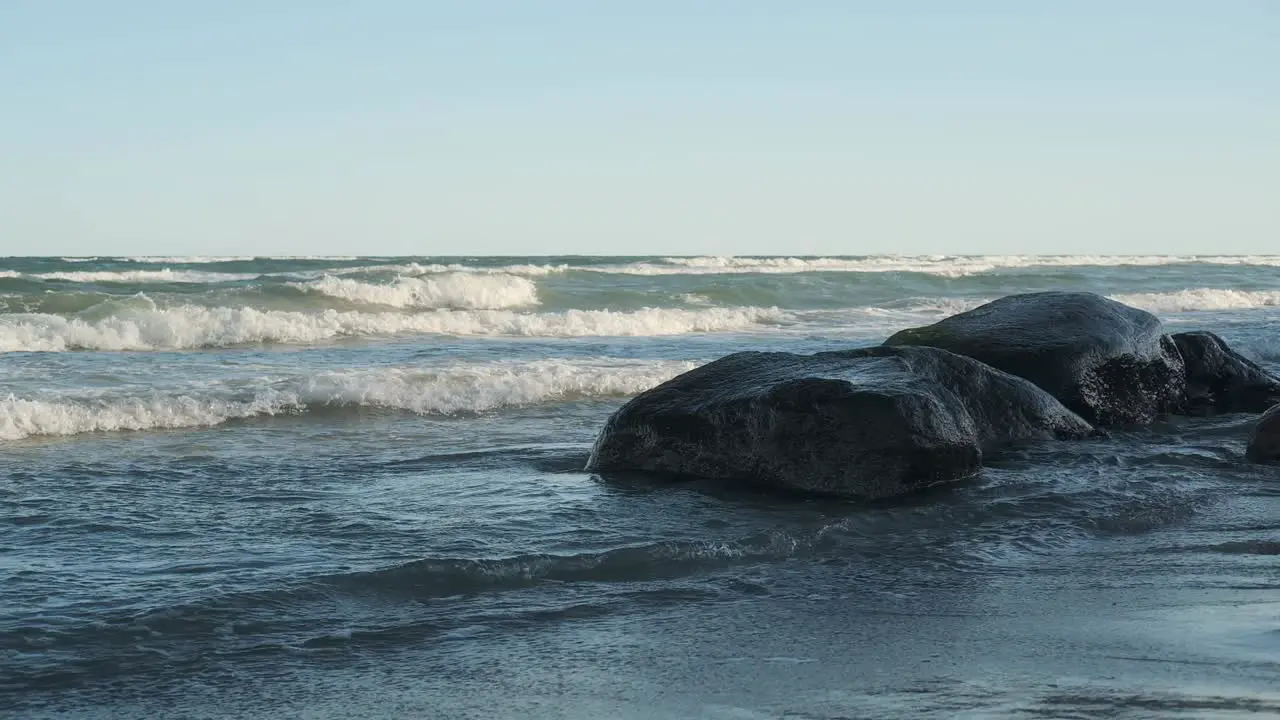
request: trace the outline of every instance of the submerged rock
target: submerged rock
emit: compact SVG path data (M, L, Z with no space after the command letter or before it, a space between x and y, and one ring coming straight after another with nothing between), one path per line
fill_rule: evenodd
M1280 402L1280 381L1258 365L1233 350L1215 333L1201 331L1175 334L1171 336L1183 359L1186 370L1186 412L1194 414L1245 412L1262 412Z
M594 447L587 469L595 471L635 470L697 476L862 499L890 497L968 475L979 469L984 449L1014 441L1081 438L1095 433L1089 424L1033 384L965 357L934 348L877 347L809 355L755 352L736 353L684 374L633 398L609 419Z
M1276 405L1262 415L1255 427L1254 432L1246 449L1246 459L1251 462L1263 464L1275 464L1280 463L1280 405Z
M1099 425L1144 424L1182 408L1185 380L1183 363L1174 341L1163 334L1160 321L1149 313L1091 293L1041 292L1009 296L927 326L901 331L885 341L888 346L918 345L938 347L974 358L999 369L1030 380L1089 421Z

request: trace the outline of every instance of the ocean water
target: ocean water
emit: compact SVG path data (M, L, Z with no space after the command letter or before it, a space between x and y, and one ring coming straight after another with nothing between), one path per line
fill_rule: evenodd
M1048 289L1094 290L1159 314L1172 330L1211 329L1269 368L1280 372L1280 256L1271 257L415 258L0 258L0 716L41 718L220 717L639 718L905 718L1280 717L1280 471L1243 463L1250 416L1176 420L1094 442L1045 444L992 457L980 477L932 493L873 506L769 495L707 483L593 475L582 470L598 427L627 397L718 356L747 348L810 352L878 343L895 330L939 319L1008 293Z

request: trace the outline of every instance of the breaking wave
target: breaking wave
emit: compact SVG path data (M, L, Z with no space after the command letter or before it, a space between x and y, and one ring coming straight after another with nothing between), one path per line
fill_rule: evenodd
M1280 306L1280 291L1257 291L1202 288L1165 293L1140 293L1111 295L1111 299L1157 313L1170 313L1204 311L1253 309Z
M643 275L718 274L783 274L817 272L886 273L916 273L953 277L982 274L1004 269L1148 266L1178 265L1183 264L1280 266L1280 256L1036 256L1028 255L1006 256L933 256L805 257L666 257L657 262L644 262L579 268L599 272Z
M648 308L636 311L582 310L536 314L499 310L434 310L411 314L393 312L373 313L350 311L299 312L220 307L211 308L188 305L158 310L153 303L150 308L123 308L111 316L99 319L68 318L49 314L0 314L0 351L135 350L169 350L220 347L264 343L308 344L345 337L432 334L471 336L581 337L680 335L690 333L739 331L785 319L787 315L775 308L740 307L691 310Z
M511 362L469 365L432 370L403 368L369 370L319 375L306 381L299 394L310 404L372 406L405 410L423 414L452 414L462 412L477 412L536 404L540 402L629 395L641 392L695 367L695 363L684 361L636 361L599 359L590 361L546 360L517 363Z
M303 413L316 408L368 407L407 411L424 415L474 413L553 402L634 395L697 366L689 361L641 361L597 359L483 363L440 368L399 367L325 373L309 377L262 380L254 391L232 394L228 386L206 387L181 392L98 397L26 399L11 396L0 401L0 439L13 440L36 436L60 436L99 432L208 427L239 419Z
M561 273L576 269L587 269L573 267L567 264L516 264L497 266L475 266L456 263L449 264L409 262L408 263L359 266L341 268L340 272L344 274L369 273L388 273L413 277L445 273L462 273L478 275L488 275L495 274L528 277L538 277Z
M208 264L238 262L245 262L257 260L290 260L313 261L350 261L357 260L358 256L328 255L284 255L282 256L129 256L120 259L130 262L154 264Z
M30 278L45 280L58 280L83 283L174 283L203 284L229 282L253 279L260 276L255 274L203 272L162 269L158 270L98 271L76 271L29 274Z
M315 281L294 284L295 287L356 303L403 308L504 309L538 305L537 285L525 277L505 274L475 275L455 272L427 277L399 277L389 284L377 284L362 282L354 279L329 275Z
M188 396L143 398L135 397L89 402L36 400L11 397L0 401L0 439L15 440L35 436L61 436L97 432L157 429L176 429L219 425L229 420L297 411L300 407L294 397L270 393L247 402L197 398Z
M887 256L825 257L759 257L725 256L672 257L596 262L520 263L497 265L451 262L446 257L435 263L432 258L382 258L383 264L349 266L344 264L363 259L355 256L192 256L111 258L107 260L153 265L190 265L263 261L305 261L309 263L334 263L327 271L334 274L377 273L416 276L444 273L497 274L536 277L573 272L634 275L796 274L801 273L914 273L954 278L1011 270L1060 269L1102 267L1153 267L1173 265L1280 267L1280 255L1232 256L987 255L983 256L936 255L913 256L891 255ZM118 271L67 271L44 273L32 277L79 282L173 282L206 283L257 277L250 275L150 268ZM89 262L105 258L62 258L66 262ZM314 272L317 268L310 266L305 271Z

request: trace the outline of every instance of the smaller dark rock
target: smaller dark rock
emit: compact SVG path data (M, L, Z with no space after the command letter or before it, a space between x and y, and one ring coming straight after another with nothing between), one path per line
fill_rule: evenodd
M1185 369L1174 342L1164 335L1160 320L1149 313L1091 293L1053 291L1011 295L928 326L900 331L885 341L888 346L933 346L974 358L1000 370L1030 380L1091 423L1105 426L1146 424L1180 409L1184 397Z
M1280 404L1264 413L1256 425L1246 451L1246 459L1253 463L1266 464L1275 464L1280 463Z
M1213 333L1201 331L1175 334L1171 336L1183 359L1186 369L1186 393L1185 412L1195 415L1241 412L1259 413L1280 402L1280 381L1258 365L1230 348L1221 338Z

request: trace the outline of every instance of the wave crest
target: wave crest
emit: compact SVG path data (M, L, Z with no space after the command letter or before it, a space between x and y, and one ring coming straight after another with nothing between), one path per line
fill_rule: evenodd
M60 436L99 432L208 427L239 419L301 413L320 408L367 407L400 410L425 415L447 415L484 412L546 403L634 395L695 367L696 363L685 361L649 361L592 359L487 363L438 368L399 367L323 373L312 377L262 381L247 397L236 397L228 387L204 388L166 395L30 399L11 397L0 401L0 439L13 440L34 436Z
M343 275L354 274L390 274L414 277L447 273L463 273L471 275L512 275L524 277L541 277L578 269L565 264L516 264L497 266L476 266L457 263L444 264L436 263L424 264L414 261L406 263L357 266L347 267L335 270Z
M360 304L407 308L503 309L538 305L537 285L527 278L508 274L477 275L454 272L428 277L397 277L391 284L375 284L344 277L328 276L306 283L294 283L295 287Z
M297 398L285 394L269 393L247 402L178 396L134 397L92 402L29 400L11 396L0 401L0 439L15 440L35 436L62 436L96 432L132 431L156 429L174 429L213 426L235 419L295 412L302 408Z
M694 310L650 308L635 311L581 310L536 314L499 310L435 310L411 314L326 311L319 312L267 311L250 308L204 307L188 305L164 309L123 309L116 314L100 319L67 318L49 314L20 314L0 316L0 351L135 350L169 350L220 347L264 343L309 344L343 337L436 334L466 336L585 337L680 335L689 333L738 331L784 319L786 314L775 308L714 308Z
M1203 311L1253 309L1280 306L1280 291L1256 291L1204 288L1165 293L1140 293L1111 295L1111 298L1119 302L1157 313L1171 313Z
M617 265L570 268L607 273L645 275L783 274L822 272L871 273L918 273L952 278L984 274L1004 269L1111 267L1147 267L1195 264L1232 266L1280 267L1280 256L1118 256L1096 255L1057 256L1011 255L962 256L934 255L921 256L886 255L857 257L750 257L728 256L676 257Z
M460 412L480 412L507 407L525 406L553 400L558 401L637 394L695 367L695 363L683 361L593 362L548 360L519 363L499 363L452 367L444 370L388 369L324 374L308 380L300 394L309 403L385 407L427 414L452 414Z
M167 268L158 270L97 271L74 271L52 272L31 274L27 277L43 280L58 280L81 283L100 283L141 284L154 283L211 284L255 279L260 276L255 274L173 270Z

